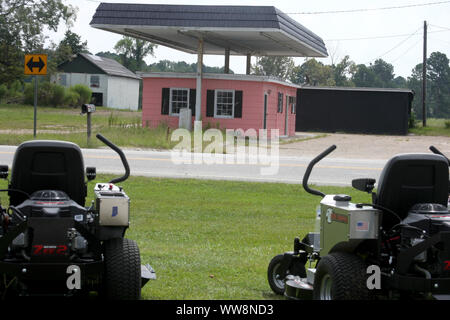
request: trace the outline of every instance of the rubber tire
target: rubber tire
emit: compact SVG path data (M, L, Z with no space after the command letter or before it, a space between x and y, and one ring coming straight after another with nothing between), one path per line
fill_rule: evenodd
M367 279L366 266L362 259L355 254L340 252L336 252L325 256L318 263L315 275L313 293L313 300L321 300L321 294L322 280L324 276L329 275L331 282L331 300L369 300L369 290L366 283Z
M279 295L284 295L285 287L286 286L281 287L275 282L274 278L277 267L279 267L284 256L283 254L279 254L272 259L269 264L267 274L269 285L273 292Z
M105 270L104 276L104 294L107 299L116 300L139 300L141 296L141 266L139 249L136 242L132 240L123 238L116 238L104 242L104 262Z

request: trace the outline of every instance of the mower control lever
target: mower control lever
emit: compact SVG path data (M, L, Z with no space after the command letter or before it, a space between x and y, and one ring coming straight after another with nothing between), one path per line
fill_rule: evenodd
M450 159L448 158L440 151L435 147L434 146L430 146L429 149L434 153L442 156L446 159L449 164L450 167Z
M309 164L304 175L303 180L303 187L307 192L311 194L316 195L323 197L325 197L325 194L320 191L309 188L308 183L309 177L314 166L314 165L320 161L332 152L337 148L336 145L332 145L327 149L313 159Z
M126 159L125 155L121 149L115 145L110 141L100 134L97 134L96 137L105 144L118 153L121 159L123 165L125 169L125 173L122 177L116 178L110 181L109 182L109 183L113 184L124 181L129 177L130 171L130 170L127 159Z

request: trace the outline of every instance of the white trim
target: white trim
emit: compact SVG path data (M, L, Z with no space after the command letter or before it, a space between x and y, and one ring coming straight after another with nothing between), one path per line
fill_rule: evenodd
M237 90L225 89L215 89L214 92L214 118L229 119L234 119L235 109L235 91ZM223 92L232 93L232 114L231 116L217 115L217 96L218 92Z
M173 113L172 110L172 94L173 90L186 90L187 92L187 107L189 110L190 94L190 89L188 88L180 88L174 87L176 88L170 88L169 95L169 116L179 116L179 113Z
M227 80L252 81L255 82L264 82L273 83L295 88L302 88L302 86L284 81L278 78L270 76L261 76L238 74L223 74L207 73L203 73L202 79ZM166 72L154 72L150 73L138 72L136 73L143 78L165 78L188 79L196 79L196 73L188 73Z

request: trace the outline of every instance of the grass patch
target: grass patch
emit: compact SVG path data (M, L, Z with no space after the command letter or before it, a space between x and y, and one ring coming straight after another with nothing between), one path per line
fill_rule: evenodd
M298 185L270 183L255 183L224 181L214 181L187 179L167 179L136 177L131 177L121 184L131 199L131 224L126 236L137 241L141 251L142 263L150 263L156 270L158 279L147 284L143 291L143 299L279 299L269 288L266 277L267 267L273 256L292 249L293 241L296 236L303 236L314 229L315 212L320 198L308 194ZM353 196L354 201L369 201L368 195L350 188L334 187L319 187L326 193L345 193ZM114 176L108 175L99 175L97 179L89 184L88 206L93 198L93 187L96 182L108 181ZM6 204L7 197L5 193L0 193L2 203ZM7 182L2 182L1 187L5 187Z
M161 126L155 129L141 128L141 112L116 110L101 107L92 115L92 134L90 142L87 141L86 126L86 115L80 115L80 109L43 107L39 106L37 116L37 139L44 139L70 141L75 143L84 148L93 148L105 146L95 138L95 133L101 133L111 139L120 146L165 149L172 148L176 143L170 141L167 126ZM17 145L25 141L33 140L33 127L34 107L26 105L0 105L0 130L8 130L0 133L0 144Z
M427 126L423 127L421 121L416 121L416 128L409 128L409 132L416 135L435 136L446 136L450 137L450 119L441 119L431 118L427 120Z

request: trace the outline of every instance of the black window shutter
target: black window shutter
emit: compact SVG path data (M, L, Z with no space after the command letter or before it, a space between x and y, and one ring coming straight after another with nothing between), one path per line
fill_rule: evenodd
M234 114L234 118L242 118L243 99L243 91L237 91L236 89L235 93L235 97Z
M196 106L196 89L190 89L189 92L190 92L189 103L189 107L192 111L192 116L195 116Z
M168 115L169 113L170 92L170 88L162 88L162 97L161 114L164 115Z
M283 111L283 93L279 92L278 95L278 108L277 112L280 113L284 112Z
M209 117L214 117L214 109L215 91L213 90L207 90L207 105L206 116Z

